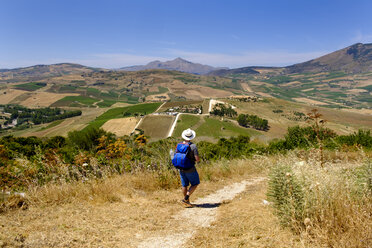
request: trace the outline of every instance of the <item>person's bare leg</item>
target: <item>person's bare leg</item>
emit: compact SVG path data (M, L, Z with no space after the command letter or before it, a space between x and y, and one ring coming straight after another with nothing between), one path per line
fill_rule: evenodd
M184 197L187 195L188 189L187 187L182 187L182 190Z
M190 187L186 194L190 196L192 196L190 195L194 192L198 185L192 185L194 186L190 186Z

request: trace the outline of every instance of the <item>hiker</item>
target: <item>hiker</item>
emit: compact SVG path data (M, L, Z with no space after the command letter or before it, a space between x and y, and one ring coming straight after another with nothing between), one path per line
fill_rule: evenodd
M173 165L179 170L182 187L182 191L185 198L181 200L187 207L192 207L192 204L190 202L190 197L200 183L199 176L197 171L195 167L195 163L200 161L199 154L196 145L190 141L195 138L196 134L195 131L188 129L183 131L182 134L183 142L179 143L176 148L176 152L172 161Z

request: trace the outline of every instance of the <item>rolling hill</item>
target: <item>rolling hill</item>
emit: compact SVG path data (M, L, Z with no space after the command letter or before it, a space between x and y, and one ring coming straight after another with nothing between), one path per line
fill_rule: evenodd
M286 73L316 73L323 72L342 71L346 73L363 73L372 71L372 43L368 44L357 43L353 45L334 52L318 58L305 62L286 67Z
M28 67L9 69L0 69L0 82L4 81L9 82L15 82L24 81L45 79L46 78L60 76L75 74L79 74L84 73L98 71L105 69L101 69L84 66L79 64L67 63L58 63L60 64L44 65L37 65Z
M233 69L221 69L210 72L208 75L221 76L226 76L234 74L247 74L252 75L259 74L263 71L268 71L266 70L273 71L282 71L283 69L279 67L263 67L255 66L251 66L249 67L245 67Z
M146 65L142 65L126 67L120 68L120 70L127 71L137 71L151 69L159 69L172 70L190 73L203 75L215 70L221 69L223 68L218 68L207 65L203 65L198 63L193 63L189 61L185 60L181 58L176 58L176 59L168 61L163 62L159 61L153 61L149 63Z
M230 69L223 69L210 72L209 75L224 76L235 74L248 74L253 75L258 73L263 70L272 73L274 72L282 74L307 73L333 72L337 71L341 71L345 73L364 73L372 71L372 43L366 44L358 43L315 59L301 63L296 64L285 67L265 67L253 66Z
M371 119L372 109L372 83L371 52L372 44L356 44L325 56L303 63L287 67L258 67L260 66L218 70L205 75L200 75L177 71L183 69L194 69L195 64L179 58L168 62L153 62L152 66L160 68L173 66L172 70L141 68L146 70L134 71L97 69L76 64L69 64L39 65L25 68L7 69L0 70L0 104L19 104L30 108L53 107L83 109L83 116L76 119L74 128L80 129L102 113L105 108L115 108L145 102L153 102L170 101L171 103L183 101L200 101L211 98L227 98L234 95L245 95L269 97L265 102L271 102L278 98L286 100L275 107L283 106L287 110L292 104L303 104L309 108L320 107L339 109L345 109L363 114L358 119ZM201 130L216 130L215 137L241 131L228 124L214 120L205 120L201 118L199 123ZM292 118L291 113L286 113L287 117L275 116L271 119L272 129L263 135L272 138L281 136L286 130L288 118ZM252 112L258 115L265 113L266 104L254 104ZM351 119L342 127L336 126L335 130L342 130L346 133L356 128L347 130L346 125L359 122ZM251 104L243 102L235 104L243 112ZM63 122L61 133L66 131L65 126L72 126L73 119ZM269 109L265 118L270 120L273 110L277 111L282 109ZM349 114L343 111L337 111L338 115L346 118ZM280 124L274 124L280 117L285 125ZM299 112L306 113L306 111L294 108L292 112ZM19 135L27 135L28 130L22 130ZM58 126L54 126L52 130L57 131ZM39 126L33 132L39 133ZM152 127L145 122L144 127ZM41 130L43 136L47 130ZM334 122L341 122L342 118Z
M297 101L319 106L321 105L336 108L357 108L372 109L372 44L363 44L359 43L353 45L318 58L306 62L284 67L246 67L234 69L213 71L209 75L216 75L240 80L243 87L247 92L257 94L263 96L268 96L280 98L292 101Z

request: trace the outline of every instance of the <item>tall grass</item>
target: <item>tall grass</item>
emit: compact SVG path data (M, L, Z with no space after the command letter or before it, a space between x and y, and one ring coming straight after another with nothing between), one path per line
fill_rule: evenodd
M372 166L371 159L366 157L361 151L358 156L342 160L334 158L332 161L328 160L322 168L315 154L308 153L304 161L299 161L297 157L288 156L279 161L277 165L273 167L270 177L268 193L268 198L273 202L274 210L284 226L288 226L307 240L320 246L337 247L367 247L372 244L371 236L372 230L372 189L371 185L372 175ZM333 157L328 154L328 158Z
M54 205L85 201L101 203L121 201L122 196L131 195L131 191L140 190L146 192L153 192L159 190L172 190L181 188L178 171L172 166L168 153L168 144L161 144L153 148L153 160L145 163L139 162L136 164L128 164L123 160L117 160L114 165L106 166L101 166L99 161L94 158L89 158L87 165L81 166L85 168L69 167L60 164L58 171L50 171L50 176L55 178L48 183L42 185L30 183L26 190L26 198L16 196L0 204L0 213L11 209L24 208L29 205L37 206L42 205ZM202 182L216 182L223 181L229 178L233 180L239 180L245 176L255 174L260 174L268 168L271 162L272 158L255 157L254 159L226 160L226 159L211 163L206 162L198 164L197 168ZM32 165L26 163L26 161L21 161L25 167Z

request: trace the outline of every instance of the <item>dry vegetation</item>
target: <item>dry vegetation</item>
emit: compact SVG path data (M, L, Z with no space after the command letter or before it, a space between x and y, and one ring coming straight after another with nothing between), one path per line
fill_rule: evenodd
M1 226L0 243L3 247L136 247L144 240L155 235L163 236L178 230L182 223L172 217L184 208L178 202L180 196L178 176L175 171L161 170L155 171L140 171L104 179L90 181L47 185L43 187L30 189L25 198L28 208L23 210L11 210L0 215ZM247 187L245 192L230 202L224 202L218 209L217 221L210 227L200 228L184 247L369 247L372 243L370 238L372 222L371 216L372 204L357 205L353 197L348 196L344 182L340 180L340 172L357 167L364 163L367 157L364 153L358 152L343 153L331 152L326 153L327 163L324 170L320 170L317 154L312 151L300 151L291 153L287 156L257 157L247 160L221 161L211 164L201 164L199 168L202 184L192 197L193 199L207 195L226 185L259 175L265 176L271 168L277 164L293 164L297 174L306 173L309 178L320 184L319 189L324 189L318 199L330 199L330 206L319 201L317 208L321 209L321 222L310 219L305 228L294 232L289 228L281 227L271 205L265 205L267 187L265 182Z

